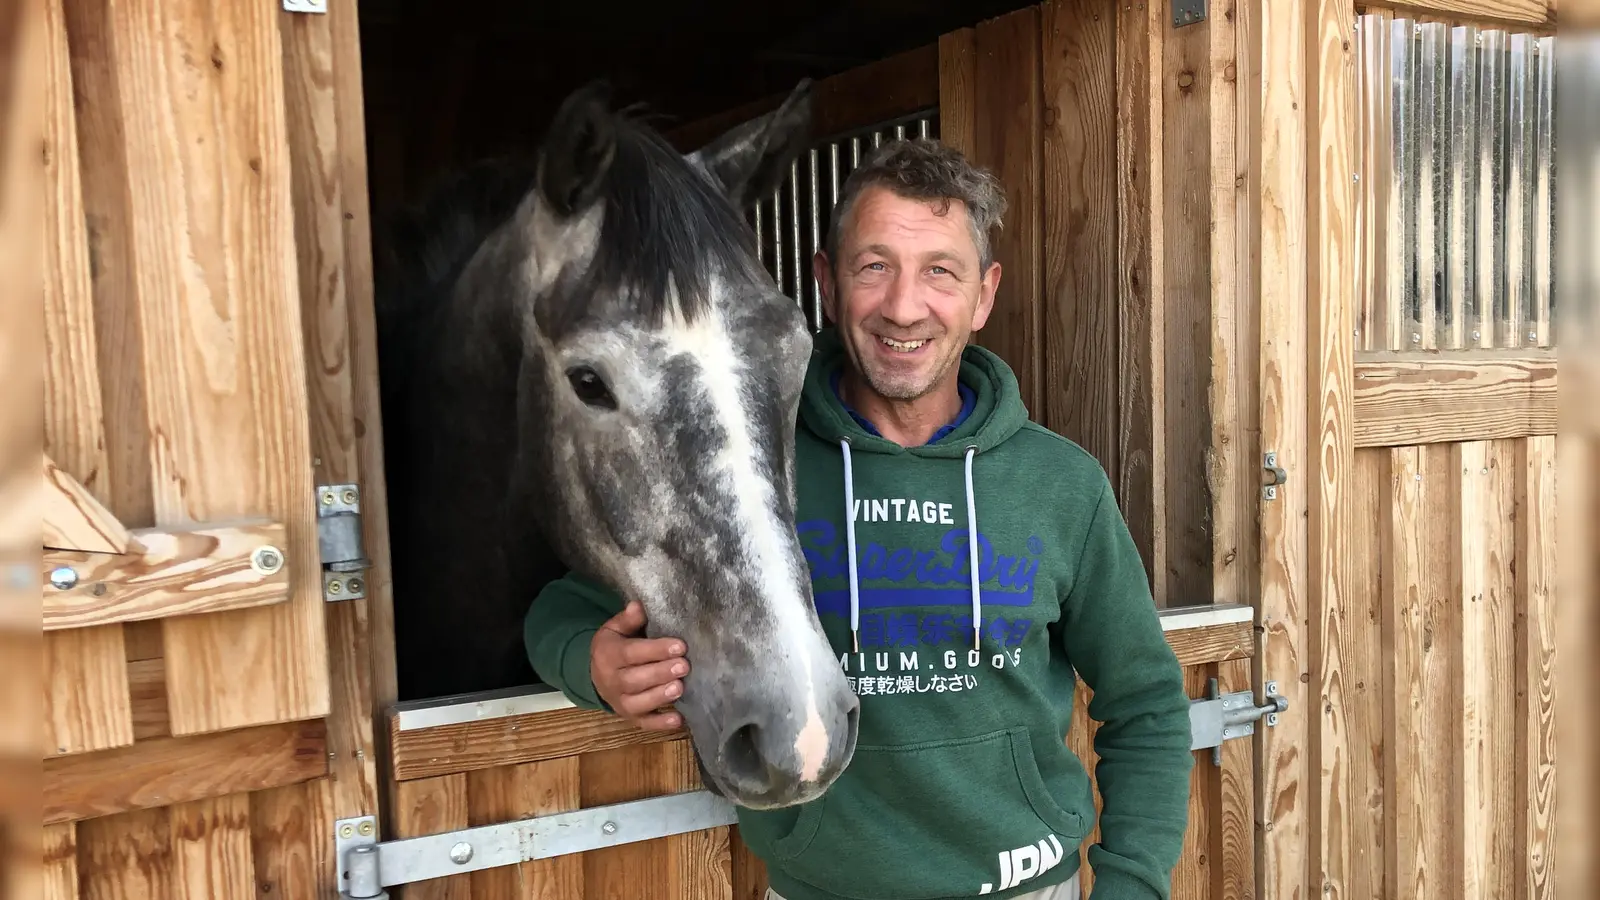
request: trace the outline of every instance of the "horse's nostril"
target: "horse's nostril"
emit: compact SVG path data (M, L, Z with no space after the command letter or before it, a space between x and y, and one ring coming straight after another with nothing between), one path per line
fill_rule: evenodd
M766 765L758 748L759 730L757 724L749 723L736 729L725 739L722 750L723 760L729 774L737 778L759 779L765 774Z

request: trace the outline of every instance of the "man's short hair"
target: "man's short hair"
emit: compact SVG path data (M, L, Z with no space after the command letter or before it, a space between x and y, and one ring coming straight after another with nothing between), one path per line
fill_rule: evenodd
M973 165L957 150L936 140L918 138L887 141L869 154L847 179L831 215L825 246L830 262L837 263L840 224L860 195L870 186L882 186L902 198L937 202L937 214L946 215L952 201L958 200L965 206L974 243L978 251L981 270L986 270L993 260L990 231L1001 227L1008 203L998 178L987 169Z

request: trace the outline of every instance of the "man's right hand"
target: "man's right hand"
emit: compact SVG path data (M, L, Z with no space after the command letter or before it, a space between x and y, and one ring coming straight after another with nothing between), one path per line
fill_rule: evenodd
M675 710L661 711L682 695L682 679L688 672L684 642L676 638L647 639L641 636L645 623L645 612L636 601L630 601L624 609L603 624L591 640L591 678L598 694L615 712L645 730L673 730L681 725L681 717Z

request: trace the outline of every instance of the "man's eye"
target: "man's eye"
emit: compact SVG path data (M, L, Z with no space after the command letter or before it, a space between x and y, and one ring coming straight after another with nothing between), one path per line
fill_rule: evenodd
M613 410L617 408L616 400L600 376L589 367L581 366L569 370L566 374L575 393L581 401L592 407Z

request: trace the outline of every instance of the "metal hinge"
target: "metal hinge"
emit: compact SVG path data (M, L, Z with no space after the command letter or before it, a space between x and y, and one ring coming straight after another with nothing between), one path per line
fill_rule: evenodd
M365 572L372 564L363 552L361 520L360 490L357 484L318 485L316 503L319 547L322 570L324 599L329 602L364 598L366 594Z
M340 900L387 900L385 888L462 873L482 870L735 824L737 820L732 804L704 790L695 791L378 843L371 816L335 822L335 862Z
M1268 703L1257 707L1251 690L1219 695L1218 680L1212 677L1208 682L1206 699L1190 701L1191 750L1212 749L1212 765L1221 766L1221 746L1225 741L1251 735L1255 732L1255 722L1264 717L1268 726L1276 725L1279 714L1288 708L1288 699L1277 694L1277 681L1269 681L1264 685Z
M1276 500L1278 495L1278 486L1287 483L1287 472L1278 465L1277 454L1273 451L1269 451L1264 454L1263 467L1268 473L1263 482L1263 497L1267 500Z
M1200 23L1206 20L1206 0L1172 0L1171 7L1173 27L1179 28Z

